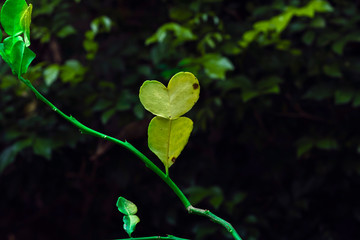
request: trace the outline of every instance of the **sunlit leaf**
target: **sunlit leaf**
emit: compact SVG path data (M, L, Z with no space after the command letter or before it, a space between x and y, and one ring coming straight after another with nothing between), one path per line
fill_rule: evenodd
M22 23L21 25L21 20L25 11L29 8L25 0L6 0L1 10L1 15L0 20L5 32L10 36L14 35L18 35L24 32L24 29Z
M27 47L20 36L15 36L17 37L9 37L5 39L4 40L3 44L0 45L0 54L3 58L5 62L7 62L10 66L12 70L12 72L16 75L21 75L27 72L27 70L31 62L32 62L36 55Z
M169 82L168 87L166 87L161 83L157 81L153 80L144 82L140 89L139 98L145 109L146 109L155 115L170 119L175 119L179 117L189 111L197 101L199 97L200 88L199 83L197 79L192 73L188 72L181 72L174 75Z
M119 211L122 213L126 215L133 215L137 213L137 206L132 202L122 197L119 197L117 201L116 206L117 206Z
M27 72L28 67L35 57L35 53L25 46L25 44L23 41L19 41L14 44L14 45L11 51L10 58L11 65L12 70L15 75L22 75Z
M193 123L191 119L185 117L181 117L175 120L167 119L160 117L154 117L151 121L149 125L148 132L148 143L150 150L156 154L163 163L165 167L167 173L170 166L174 164L175 161L178 157L186 145L188 141L191 132L193 128Z

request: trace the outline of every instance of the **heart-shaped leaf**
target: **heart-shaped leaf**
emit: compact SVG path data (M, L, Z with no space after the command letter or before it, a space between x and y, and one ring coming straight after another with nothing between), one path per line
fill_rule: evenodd
M131 215L127 216L124 216L123 219L124 224L123 226L124 230L128 233L129 237L131 237L131 235L135 229L137 223L141 222L140 221L139 217L135 215Z
M117 206L119 211L124 214L127 215L132 215L137 213L137 206L132 202L122 197L119 197L117 202L116 205Z
M197 79L192 73L188 72L179 72L172 77L169 82L168 87L166 87L161 83L155 80L149 80L144 82L140 89L139 98L145 109L158 116L169 119L174 119L178 118L182 115L189 111L197 101L199 97L200 88L199 83Z
M188 141L191 132L193 128L193 124L192 120L186 117L181 117L177 119L168 119L160 117L154 117L151 121L149 125L148 132L148 143L150 150L156 154L165 166L167 176L168 174L168 168L173 164L180 154L184 148Z
M28 6L25 0L6 0L1 10L1 15L0 20L5 32L9 35L11 36L15 36L20 34L24 32L24 29L22 23L21 25L21 20L25 11L27 10Z

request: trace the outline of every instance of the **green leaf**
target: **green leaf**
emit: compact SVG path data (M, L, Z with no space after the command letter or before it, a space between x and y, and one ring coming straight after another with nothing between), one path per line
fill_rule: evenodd
M353 103L352 106L355 107L359 107L360 105L360 92L358 91L357 91L354 97Z
M206 188L199 186L194 186L187 188L184 192L188 195L189 199L190 202L194 205L196 205L202 201L210 195L210 191Z
M82 64L77 60L71 59L66 61L64 66L62 66L60 76L62 81L65 82L69 82L74 84L79 82L83 80L84 75L86 71L86 68L82 66Z
M257 40L260 44L265 46L269 44L278 43L280 33L289 26L289 24L293 16L302 17L306 17L313 18L316 12L331 12L333 9L330 4L326 1L322 0L312 0L305 6L300 8L292 7L287 7L284 12L267 20L262 20L255 23L252 30L247 31L243 34L242 39L237 43L241 46L245 48L252 42ZM320 18L314 21L313 26L320 27L324 25ZM307 39L308 41L311 39Z
M170 119L175 119L179 117L189 111L197 101L199 97L200 88L199 83L197 79L192 73L188 72L179 72L172 77L169 82L168 87L166 87L161 83L155 80L149 80L144 82L140 89L139 98L145 109L146 109L155 115Z
M119 197L117 201L116 206L117 206L119 211L125 215L133 215L137 213L137 206L132 202L122 197Z
M338 66L336 65L325 65L323 68L324 73L329 76L332 77L337 78L341 78L342 76L342 74Z
M163 117L154 117L151 121L149 125L148 132L148 144L151 151L157 155L159 159L163 162L166 170L167 175L169 167L173 164L180 154L186 145L188 141L191 132L193 128L193 123L191 119L185 117L181 117L175 120L162 118Z
M26 47L30 46L30 28L31 20L32 8L32 4L30 4L27 8L23 14L21 18L21 25L24 32L24 40Z
M6 0L1 10L1 13L0 20L5 32L10 36L19 35L24 32L24 27L21 22L22 22L22 18L24 13L28 8L28 7L25 0Z
M92 32L96 35L96 34L104 32L108 32L111 30L112 22L110 18L106 16L100 16L92 21L90 25L91 27Z
M70 35L76 34L77 33L76 29L72 26L70 25L66 25L57 32L57 36L61 38L64 38Z
M108 110L103 113L101 117L101 122L105 125L109 120L116 112L116 108L112 108Z
M323 138L325 139L321 139L316 142L316 147L321 149L328 150L337 149L338 147L337 141L335 139L331 138Z
M14 44L10 57L10 61L12 65L12 70L15 75L22 75L26 73L28 68L30 64L36 56L35 53L25 46L25 42L19 41Z
M307 46L308 44L308 46L312 44L315 38L315 34L314 31L308 31L303 35L302 40Z
M303 97L303 98L308 99L313 99L319 101L329 98L333 96L334 92L333 86L330 85L326 83L322 83L322 84L315 85L313 86L308 90L307 91Z
M5 62L11 67L11 65L9 57L6 53L5 51L5 47L4 43L0 43L0 55Z
M310 4L314 9L315 10L319 12L331 12L333 11L333 7L328 2L324 0L312 0Z
M133 111L134 115L138 118L136 119L144 119L145 112L143 106L140 104L136 104L133 109Z
M128 233L129 237L131 237L131 235L135 229L136 226L140 221L139 217L135 215L130 215L128 216L124 216L123 219L124 224L123 226L124 230Z
M353 32L344 36L343 36L333 43L332 46L333 51L338 54L341 55L343 54L343 50L347 43L352 42L360 42L360 32Z
M49 159L51 158L52 148L52 143L49 139L41 138L36 138L33 144L33 149L35 154L42 156L47 159Z
M183 21L188 19L192 17L193 13L185 6L175 6L170 8L169 11L170 18L176 21Z
M262 94L259 91L255 90L248 89L244 89L242 93L242 98L244 102L246 102Z
M60 71L60 66L57 64L52 64L47 67L46 68L43 73L44 75L45 84L48 86L50 86L54 83L58 76Z
M203 66L205 70L205 73L211 78L224 80L226 77L226 72L234 70L234 66L233 65L229 59L219 54L206 54L206 55L201 58L200 57L200 62Z
M12 49L14 45L17 41L22 41L22 38L18 36L19 37L8 37L4 39L3 43L0 44L0 54L5 62L12 68L12 65L10 60L10 56Z
M297 148L297 156L300 157L311 150L313 148L314 144L314 140L310 138L306 137L304 137L300 139L296 142Z
M335 103L339 105L340 104L346 104L350 102L353 98L355 94L354 90L350 88L345 88L343 89L339 89L335 91Z
M26 139L17 142L12 145L4 150L2 152L0 155L0 173L10 164L15 160L16 156L20 151L29 146L32 144L32 140L30 139Z
M163 25L156 31L156 33L151 36L146 40L145 44L148 45L153 43L158 42L160 43L164 41L169 32L173 32L175 38L174 42L176 46L187 41L191 41L197 39L197 36L193 34L191 30L176 23L167 23Z
M310 25L314 28L325 28L326 26L326 22L324 18L317 16L319 17L317 17L312 21Z
M27 72L27 70L31 62L32 62L36 55L27 47L20 36L16 36L18 37L9 37L5 39L4 40L3 45L0 46L0 53L4 60L6 62L11 66L12 72L16 75L22 75Z

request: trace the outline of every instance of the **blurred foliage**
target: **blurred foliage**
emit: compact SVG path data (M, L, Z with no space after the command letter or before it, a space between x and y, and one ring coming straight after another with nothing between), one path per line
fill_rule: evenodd
M359 1L342 0L324 1L275 0L271 2L258 1L196 0L113 1L38 0L27 2L33 4L32 47L37 56L26 77L58 107L93 128L131 142L156 161L156 157L147 149L146 130L151 114L144 111L138 99L139 88L145 79L158 79L164 83L175 73L188 70L196 75L202 88L199 103L187 114L194 120L194 131L185 150L172 171L172 178L184 188L192 201L202 207L211 209L232 223L245 239L359 239L360 210L357 190L360 186L360 129L357 121L360 103L359 58ZM131 154L108 143L84 136L36 100L34 96L12 76L6 64L0 62L0 191L0 239L102 239L125 237L115 205L117 197L126 193L142 210L139 216L144 224L138 224L136 236L172 234L193 239L218 239L229 235L208 220L188 215L176 197Z

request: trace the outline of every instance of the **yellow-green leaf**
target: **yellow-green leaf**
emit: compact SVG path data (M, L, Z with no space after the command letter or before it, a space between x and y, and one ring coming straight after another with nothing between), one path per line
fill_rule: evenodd
M24 12L21 18L21 25L23 29L24 33L24 41L27 47L30 46L30 28L31 20L32 8L32 4L30 4Z
M181 117L177 119L168 119L160 117L154 117L151 121L149 125L148 132L148 143L150 150L156 154L163 163L166 170L166 174L168 174L168 168L173 164L180 154L184 148L188 141L191 132L193 128L193 124L192 120L186 117Z
M172 77L169 82L168 87L166 87L161 83L155 80L149 80L144 82L140 89L140 93L139 94L140 100L144 107L146 109L155 115L160 116L164 118L170 119L174 119L178 118L182 115L189 111L197 101L199 97L200 89L199 83L196 77L192 73L188 72L179 72Z

